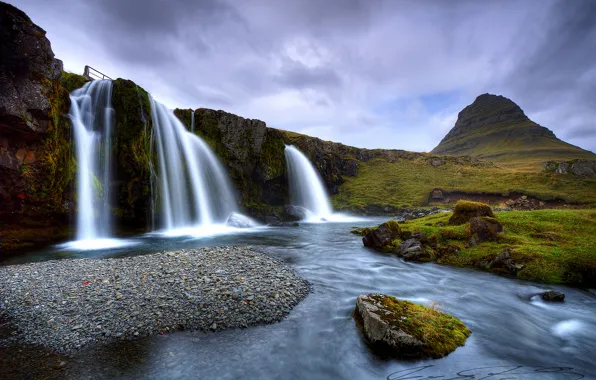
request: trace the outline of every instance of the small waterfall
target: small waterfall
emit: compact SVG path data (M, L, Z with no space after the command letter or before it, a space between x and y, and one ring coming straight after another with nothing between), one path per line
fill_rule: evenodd
M285 153L290 189L290 197L293 205L304 207L313 214L313 219L329 218L333 213L328 196L321 179L317 172L310 162L308 158L294 146L286 146Z
M237 212L236 199L229 179L223 167L217 158L202 139L186 130L183 124L163 105L151 99L153 128L154 128L157 159L157 177L159 197L159 210L154 217L158 217L162 228L167 231L192 227L202 227L225 223L229 215L233 212Z
M193 110L191 110L191 132L194 133L195 131L195 111Z
M77 193L78 211L76 217L76 241L89 241L108 238L112 233L112 220L110 211L111 153L111 138L114 112L111 105L112 85L111 80L99 80L86 83L82 88L72 91L71 100L70 116L73 125L76 151L77 169Z

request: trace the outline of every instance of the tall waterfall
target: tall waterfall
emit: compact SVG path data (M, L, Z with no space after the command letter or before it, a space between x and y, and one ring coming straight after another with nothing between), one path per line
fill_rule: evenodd
M236 200L230 181L221 163L203 140L187 130L174 114L163 105L151 99L153 128L154 128L157 159L157 176L159 199L155 217L159 219L161 227L167 231L198 227L206 227L211 225L225 223L230 214L237 211Z
M286 146L285 150L285 154L289 180L291 201L293 205L301 206L313 213L313 218L319 219L323 218L328 219L333 213L328 196L321 179L307 157L294 146Z
M70 117L73 125L76 151L77 171L77 195L78 211L76 215L76 240L82 242L88 242L109 237L112 233L112 222L110 213L111 151L111 138L114 112L111 105L112 84L110 80L98 80L87 83L81 88L74 91L71 96Z

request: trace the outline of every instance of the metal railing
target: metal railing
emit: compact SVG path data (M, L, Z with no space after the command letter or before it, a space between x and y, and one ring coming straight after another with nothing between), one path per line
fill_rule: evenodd
M84 73L83 76L89 80L102 79L100 80L107 79L113 80L110 77L87 65L86 65L84 69Z

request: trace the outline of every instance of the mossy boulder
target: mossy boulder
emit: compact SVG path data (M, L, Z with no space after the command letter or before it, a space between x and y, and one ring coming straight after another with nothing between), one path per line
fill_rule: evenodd
M362 331L367 341L376 352L384 356L403 358L439 358L445 356L464 344L471 331L458 319L433 308L429 308L393 297L381 294L363 294L358 297L353 315L357 325Z
M494 218L493 212L490 206L482 203L462 200L457 202L452 215L449 221L449 225L459 225L464 224L468 222L473 218L478 217L489 217Z
M363 242L364 246L378 250L387 252L392 251L395 249L399 242L395 241L400 237L400 228L398 222L394 220L387 221L374 229L370 229L363 237Z
M88 79L81 75L73 73L63 71L61 80L62 86L65 89L70 93L79 88L83 87L86 82L88 82Z

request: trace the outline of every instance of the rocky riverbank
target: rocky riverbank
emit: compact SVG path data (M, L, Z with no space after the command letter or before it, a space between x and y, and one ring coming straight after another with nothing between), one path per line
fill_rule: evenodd
M286 316L309 292L309 284L281 262L251 248L233 247L214 247L190 250L183 250L117 259L83 259L51 261L0 268L0 312L14 325L16 332L11 337L0 340L0 344L9 344L16 341L45 347L57 352L68 353L90 344L165 333L176 330L193 330L214 331L222 329L277 322Z

